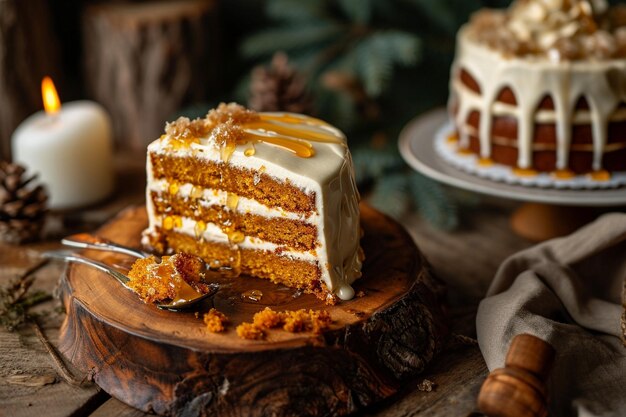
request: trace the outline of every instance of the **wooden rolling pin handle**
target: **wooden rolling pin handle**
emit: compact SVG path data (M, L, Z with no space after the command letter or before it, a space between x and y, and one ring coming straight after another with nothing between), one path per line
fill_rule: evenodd
M546 381L555 356L555 350L550 344L534 336L527 334L521 334L514 338L507 354L504 368L497 369L491 372L481 387L477 402L479 410L486 415L492 417L547 417L547 398Z

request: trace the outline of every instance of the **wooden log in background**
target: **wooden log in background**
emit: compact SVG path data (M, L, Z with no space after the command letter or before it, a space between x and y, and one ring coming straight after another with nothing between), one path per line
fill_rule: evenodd
M217 84L217 68L220 64L217 51L216 14L215 2L211 0L170 0L136 3L119 3L94 5L87 8L83 16L84 58L86 88L92 97L104 105L111 114L116 137L122 148L143 149L162 132L165 121L172 117L182 106L205 99L208 91Z
M51 75L59 82L59 63L58 48L52 30L48 2L44 0L0 0L0 159L10 159L10 139L13 132L22 120L42 107L40 84L44 75Z

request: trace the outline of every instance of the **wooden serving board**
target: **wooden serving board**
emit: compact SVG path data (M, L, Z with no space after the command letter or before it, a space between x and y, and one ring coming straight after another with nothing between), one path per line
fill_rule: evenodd
M244 276L224 282L213 302L199 308L199 314L164 311L146 304L107 275L83 265L70 264L61 280L61 292L67 315L61 329L60 350L78 368L93 375L97 384L114 397L141 410L167 415L195 415L304 416L344 415L392 395L399 389L401 382L418 374L441 348L447 332L443 309L444 286L430 274L423 257L409 236L399 224L366 205L360 205L364 234L362 245L366 256L362 278L355 283L355 290L366 295L329 307L317 298L259 279ZM330 330L320 335L270 330L265 341L243 340L237 336L234 327L268 305L277 310L326 309L334 320ZM122 244L139 246L140 234L148 223L144 207L133 207L123 211L97 233ZM205 330L201 315L213 305L231 319L227 332L216 335ZM134 261L124 256L86 250L86 255L126 269ZM262 291L261 301L255 302L241 295L252 289Z

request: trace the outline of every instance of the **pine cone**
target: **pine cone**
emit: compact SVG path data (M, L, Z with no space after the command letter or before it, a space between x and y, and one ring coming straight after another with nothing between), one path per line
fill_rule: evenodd
M286 54L278 52L274 55L270 67L258 66L252 70L248 107L257 111L283 111L307 114L311 114L313 109L312 98L307 90L306 79L290 65Z
M37 175L24 179L25 168L19 165L9 163L5 161L0 161L0 241L18 244L36 240L40 235L47 211L46 205L47 197L45 190L41 185L33 186L33 181Z

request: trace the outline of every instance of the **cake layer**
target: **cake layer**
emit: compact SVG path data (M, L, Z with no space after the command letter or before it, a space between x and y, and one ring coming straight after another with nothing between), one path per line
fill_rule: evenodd
M502 116L510 116L516 118L519 116L520 110L517 105L517 100L514 93L510 87L504 86L493 102L490 110L490 114L495 117ZM476 81L469 74L466 70L460 69L459 75L455 75L456 79L453 83L455 90L462 93L463 99L473 103L473 107L480 108L483 97L477 87ZM558 114L555 108L554 102L550 96L545 96L537 103L534 115L534 122L542 124L547 123L556 123L558 118ZM581 124L590 125L593 121L593 113L588 104L584 96L581 96L572 107L571 123L575 125ZM626 103L621 102L608 117L608 122L621 122L626 121Z
M250 236L246 236L238 232L231 232L222 230L221 227L211 223L201 223L189 218L176 215L154 215L156 229L161 229L167 231L172 231L187 235L205 243L210 244L217 243L230 245L234 248L255 249L279 252L290 258L311 261L319 260L314 251L302 251ZM202 227L198 227L200 223Z
M211 265L234 269L235 275L239 273L267 279L280 284L301 289L307 292L319 294L325 287L321 280L321 271L314 258L310 260L296 259L278 250L265 250L240 247L235 249L227 243L215 242L208 244L187 234L172 230L165 230L157 227L156 232L158 239L149 242L156 249L171 248L178 252L194 253L202 258Z
M228 207L232 210L236 210L244 213L253 213L264 217L273 218L285 218L293 220L298 220L314 224L319 222L320 215L316 213L300 213L287 211L279 207L269 207L258 202L258 201L220 190L200 187L189 183L181 183L171 182L165 179L157 180L151 178L147 179L149 183L148 192L167 193L185 199L197 200L202 204L209 206L216 205L220 205Z
M160 192L152 191L151 197L156 216L171 213L205 223L213 223L229 233L239 232L246 236L255 237L266 241L300 250L310 251L315 249L318 245L318 232L316 226L305 221L280 217L267 217L253 213L237 210L235 211L218 204L210 204L203 200Z
M492 143L491 155L490 159L496 163L515 167L519 155L517 145L499 145L496 137ZM577 174L584 174L593 171L593 152L589 150L583 151L570 150L568 169ZM557 165L556 152L552 149L542 149L533 149L532 156L532 167L538 171L547 172L557 171ZM626 148L614 150L606 150L603 157L603 166L606 170L613 171L626 171ZM480 141L475 135L469 135L470 140L469 149L476 154L480 154Z
M491 133L493 142L503 139L508 139L517 141L519 125L516 118L507 116L494 116L492 119L492 128ZM558 145L558 137L557 126L553 123L534 123L532 146L542 146L553 144L555 149ZM583 147L576 145L587 145L584 149L593 151L594 147L592 130L592 126L588 124L575 124L571 126L571 136L570 149L583 151ZM615 149L626 146L626 122L609 122L607 140L605 151ZM476 111L470 114L464 127L470 135L477 136L480 129L480 113Z
M269 207L279 207L289 211L303 213L311 213L316 211L315 198L314 193L307 193L290 183L288 179L284 182L279 181L264 173L211 160L198 158L189 158L153 152L150 156L152 167L152 178L157 179L165 179L182 183L191 183L204 188L219 189L257 201Z

